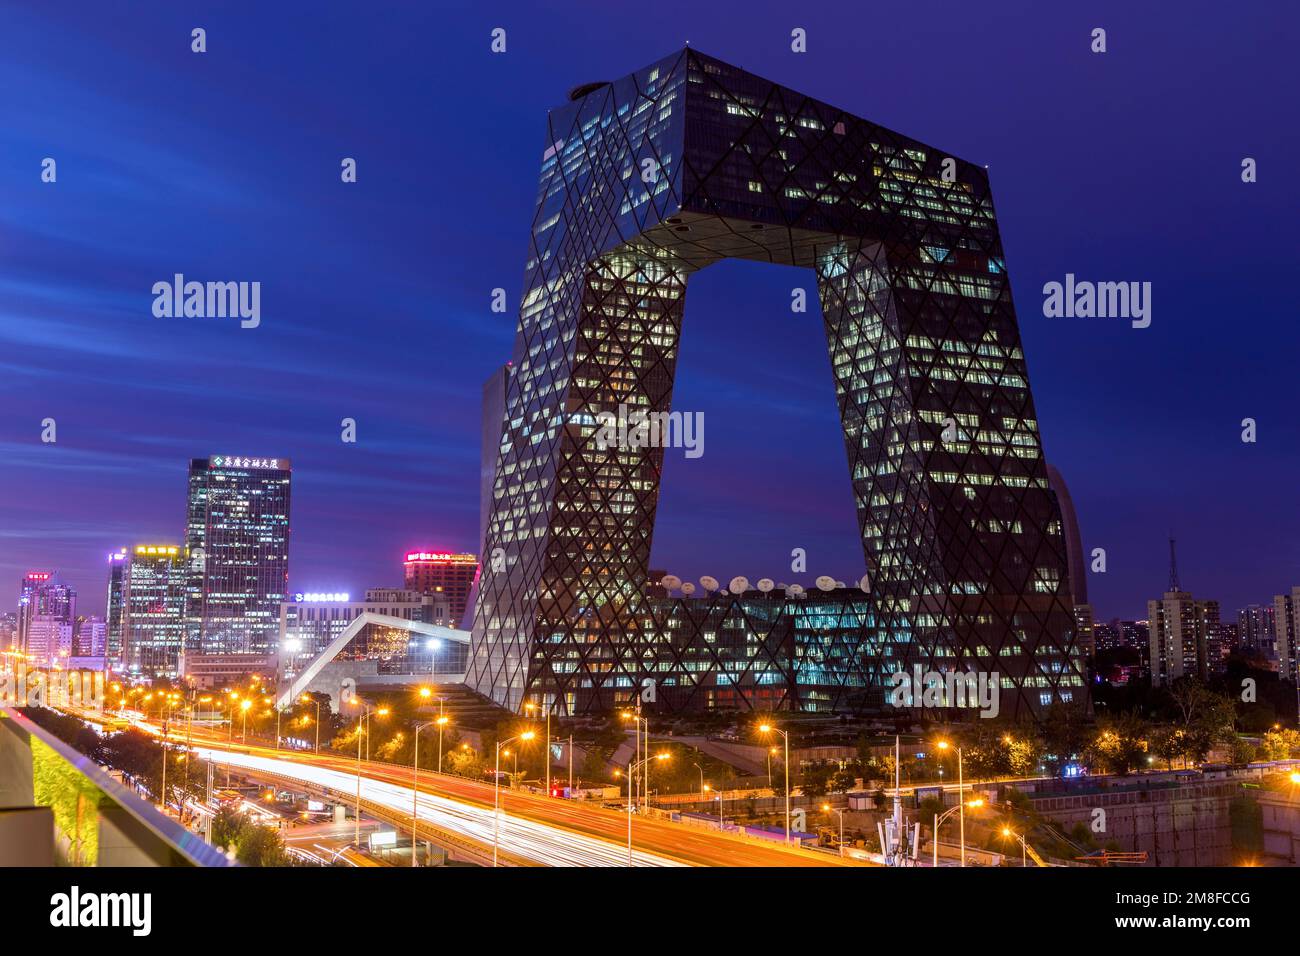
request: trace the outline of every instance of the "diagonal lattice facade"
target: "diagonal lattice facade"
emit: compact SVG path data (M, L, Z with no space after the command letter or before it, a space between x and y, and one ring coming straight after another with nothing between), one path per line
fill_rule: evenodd
M1001 674L1002 712L1016 714L1086 694L1075 639L1059 513L1050 491L986 172L898 134L688 49L617 81L580 88L550 118L485 545L486 561L474 621L469 684L513 710L527 697L569 714L605 710L626 701L648 680L665 710L719 706L857 709L879 701L883 674L919 663L927 670L982 670ZM597 414L624 407L669 411L686 287L693 272L732 256L812 269L818 286L871 594L817 596L813 605L757 592L684 602L649 598L647 577L663 453L661 448L599 447Z

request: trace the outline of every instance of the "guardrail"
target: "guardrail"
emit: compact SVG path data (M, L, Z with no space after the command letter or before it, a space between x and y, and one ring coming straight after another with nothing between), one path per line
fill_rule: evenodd
M115 820L103 813L103 805L96 807L98 859L88 862L99 865L178 865L222 867L235 865L220 851L176 821L165 815L114 779L100 766L11 707L0 705L0 749L7 749L4 805L10 808L36 805L37 756L32 745L37 742L74 770L130 819ZM106 847L102 838L110 832L116 840ZM25 763L24 749L31 754L31 763Z

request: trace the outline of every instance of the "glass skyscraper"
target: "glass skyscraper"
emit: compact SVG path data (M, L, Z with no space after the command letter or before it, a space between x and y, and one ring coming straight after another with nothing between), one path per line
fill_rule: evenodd
M663 457L662 447L608 446L596 439L600 413L669 413L688 277L722 258L745 258L801 267L816 277L870 591L855 599L840 588L825 631L858 636L825 644L815 677L829 706L851 709L880 696L855 690L919 663L928 671L975 670L999 674L1002 714L1015 715L1085 697L1059 511L1049 486L986 170L688 48L612 83L587 83L549 114L541 170L473 631L470 685L512 709L528 698L571 714L609 709L650 685L664 710L719 706L809 708L808 670L796 665L801 616L781 600L782 633L761 640L753 616L768 598L714 592L708 611L648 596L648 567ZM722 632L703 620L736 621L744 623L732 668L715 653Z
M189 563L186 592L186 654L270 654L277 642L281 602L287 599L291 463L286 459L253 458L230 455L216 455L206 459L191 459L189 474L186 547Z
M110 611L113 611L113 576L120 582L116 622L110 621L110 633L114 623L121 642L119 653L120 669L128 674L160 678L176 678L179 674L179 659L185 645L187 580L189 567L182 550L176 545L138 545L121 561L113 561L110 573Z

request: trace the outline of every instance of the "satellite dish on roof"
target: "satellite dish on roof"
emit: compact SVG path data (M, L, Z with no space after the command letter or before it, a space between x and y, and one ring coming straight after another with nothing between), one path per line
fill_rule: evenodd
M778 583L776 586L777 589L784 590L788 590L788 585L784 583Z
M757 583L757 587L761 592L766 593L770 592L774 586L773 580L769 578L762 578Z
M822 575L817 578L815 582L816 586L824 592L828 592L834 589L836 583L834 579L826 575Z
M869 574L864 574L857 584L863 592L870 592L870 578Z
M790 596L798 598L803 596L805 594L803 587L797 584L793 584L787 588L787 592Z
M731 593L727 588L723 587L717 592L719 596L725 596Z
M700 584L706 592L711 592L719 589L719 583L716 578L707 575L700 578Z
M689 596L693 594L695 590L695 585L690 582L686 582L681 585L681 589L684 595Z
M844 589L846 586L845 582L836 580L835 587L838 589Z
M737 576L730 581L728 587L729 591L734 594L741 594L750 588L750 584L747 578L743 576Z
M679 588L682 583L680 578L674 575L664 575L659 584L670 592Z

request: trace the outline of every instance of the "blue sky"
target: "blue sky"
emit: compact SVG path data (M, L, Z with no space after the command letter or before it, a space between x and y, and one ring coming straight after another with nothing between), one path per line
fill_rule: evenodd
M1175 8L1094 2L1072 11L1034 3L899 5L666 2L650 4L132 4L129 16L98 4L0 5L0 598L28 568L54 569L80 590L86 610L102 610L106 552L141 540L181 540L187 458L222 452L293 459L292 589L353 591L399 581L401 553L415 546L477 550L480 387L510 352L516 316L489 311L491 289L503 286L517 307L547 112L577 83L625 74L686 44L989 167L1046 453L1070 482L1087 548L1106 547L1110 569L1088 583L1100 616L1138 616L1167 580L1167 533L1177 534L1183 584L1234 609L1300 583L1295 213L1300 206L1296 13L1190 3ZM696 461L668 452L654 563L680 574L787 578L790 549L807 549L810 573L850 578L862 565L819 316L789 314L793 270L731 261L695 276L688 296L675 407L706 412L706 455ZM1043 318L1041 287L1070 271L1081 278L1153 282L1153 325L1142 331L1116 320ZM260 280L263 323L154 318L151 285L178 272L200 279ZM341 157L358 159L358 183L340 183ZM339 442L341 418L358 420L358 444ZM1107 29L1108 53L1090 53L1089 32ZM793 27L808 31L808 54L789 51ZM1258 159L1259 182L1241 183L1240 161ZM207 29L208 53L190 52L192 27ZM492 28L507 29L507 53L489 53ZM1258 443L1240 442L1240 421L1258 419ZM57 159L58 183L40 183L40 161ZM57 420L58 443L40 443L41 419Z

